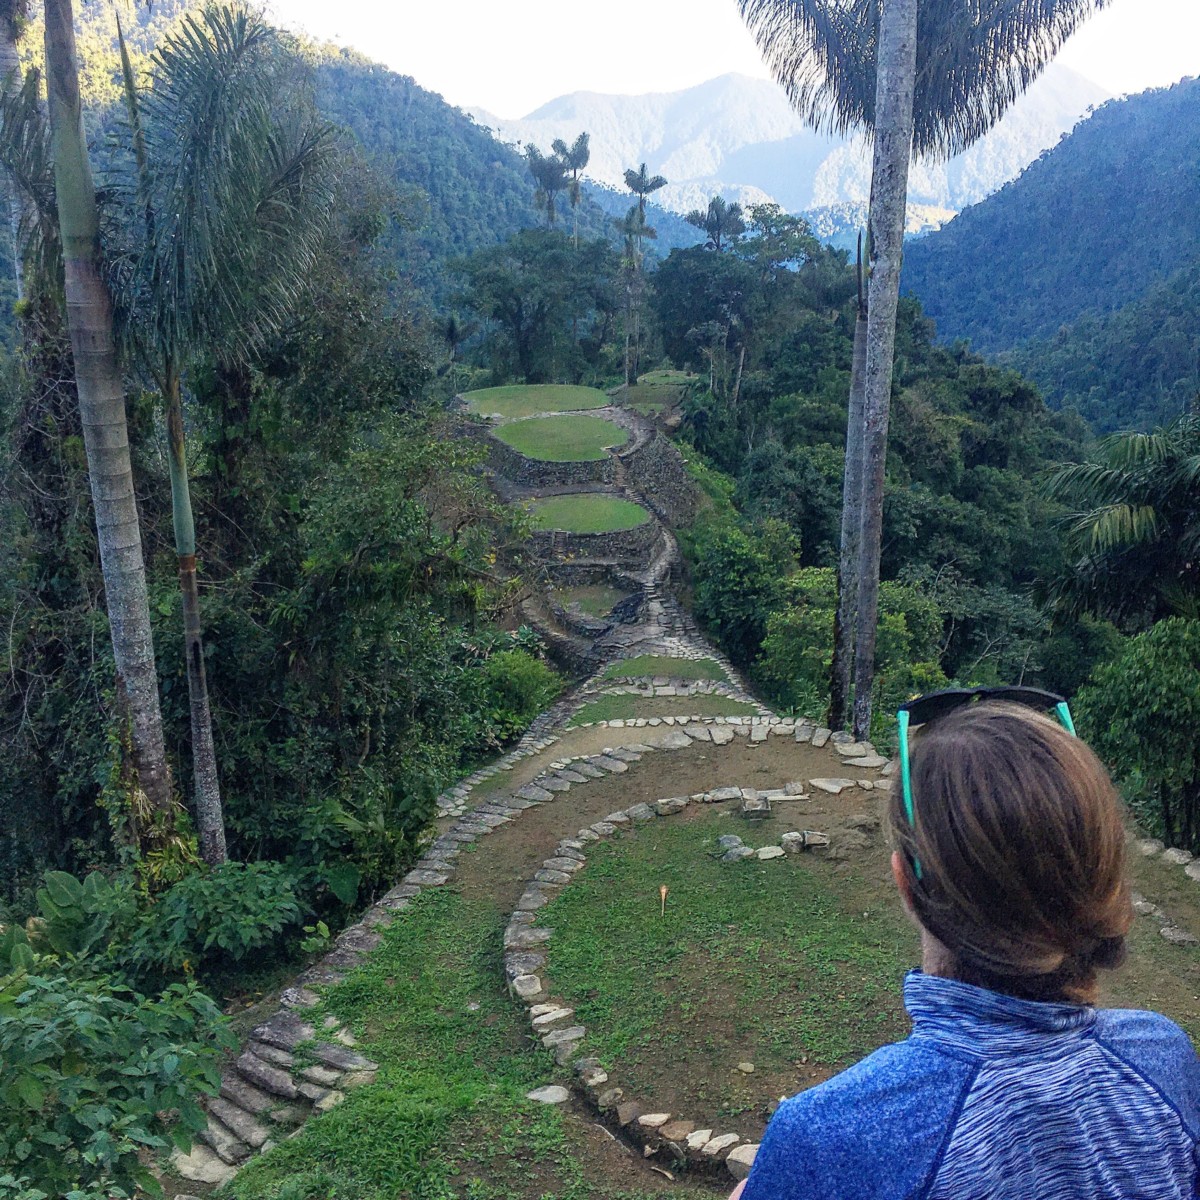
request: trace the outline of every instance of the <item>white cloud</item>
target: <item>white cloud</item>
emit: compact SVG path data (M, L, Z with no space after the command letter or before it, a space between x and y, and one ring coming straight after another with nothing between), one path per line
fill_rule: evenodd
M727 72L765 75L756 47L739 18L735 0L609 0L568 6L543 0L446 0L439 5L373 0L272 0L277 16L288 24L349 44L462 106L481 106L506 119L522 116L548 100L576 90L630 93L674 91ZM1063 51L1062 62L1117 93L1164 85L1200 71L1200 5L1194 0L1112 0L1111 6L1090 21Z

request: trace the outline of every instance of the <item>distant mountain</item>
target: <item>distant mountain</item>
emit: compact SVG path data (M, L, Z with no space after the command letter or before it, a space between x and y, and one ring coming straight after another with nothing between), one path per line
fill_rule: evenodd
M435 299L442 300L451 285L444 268L448 260L504 240L520 229L538 225L544 218L533 206L534 187L521 156L432 91L352 51L326 46L317 51L317 102L324 112L354 135L372 163L403 190L417 190L422 218L418 227L395 235L397 257ZM582 236L618 238L612 217L624 215L630 205L627 192L619 198L601 188L588 186L579 215ZM649 223L658 230L657 252L696 243L700 235L677 216L651 205L648 210ZM565 224L573 218L564 197L560 202L560 215Z
M1041 384L1051 402L1077 404L1101 429L1149 423L1174 416L1200 386L1200 79L1108 103L995 196L965 211L942 230L908 246L903 287L918 296L944 338L965 338L983 352L1012 351L1010 359Z
M771 81L728 74L681 92L626 97L580 92L551 101L522 120L508 121L474 109L472 115L504 141L548 147L555 138L573 139L581 130L591 133L592 155L589 176L621 189L625 168L644 162L670 182L655 198L679 213L703 205L715 193L750 204L772 199L793 213L868 201L870 160L863 143L813 133L799 120L781 89ZM989 195L1060 138L1093 106L1109 98L1105 90L1063 67L1054 64L989 135L964 154L944 164L913 164L910 201L931 209L958 210Z

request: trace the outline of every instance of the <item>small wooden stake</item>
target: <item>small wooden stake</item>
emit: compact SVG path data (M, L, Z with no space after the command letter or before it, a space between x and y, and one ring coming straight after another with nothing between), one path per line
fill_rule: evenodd
M669 889L666 885L662 885L660 888L661 909L660 916L665 916L665 904Z

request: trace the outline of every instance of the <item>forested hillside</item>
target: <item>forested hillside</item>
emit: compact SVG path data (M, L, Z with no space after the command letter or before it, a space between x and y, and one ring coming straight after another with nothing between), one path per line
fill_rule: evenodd
M967 338L978 351L991 352L1010 349L1029 338L1054 338L1060 328L1091 314L1094 321L1138 302L1151 289L1200 254L1200 79L1108 103L995 196L969 209L942 230L908 247L903 286L917 296L945 339ZM1138 387L1149 381L1130 350L1116 373Z
M1000 361L1017 369L1037 383L1052 406L1074 406L1099 433L1125 429L1147 430L1174 420L1200 393L1200 262L1198 258L1147 290L1144 295L1112 313L1089 313L1047 339L1034 339L998 356Z

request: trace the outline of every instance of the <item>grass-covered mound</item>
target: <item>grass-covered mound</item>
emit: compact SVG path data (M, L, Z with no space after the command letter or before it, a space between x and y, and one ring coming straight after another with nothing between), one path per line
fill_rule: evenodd
M611 403L609 397L599 389L570 385L509 385L477 390L464 394L463 398L471 412L485 416L498 416L505 420L524 418L543 413L567 412L600 408Z
M555 600L566 609L576 606L581 613L598 618L606 616L617 604L630 594L625 591L607 584L590 584L556 589L554 593Z
M893 896L888 901L876 876L885 868L873 857L860 867L838 866L813 856L721 864L716 838L734 832L752 846L769 844L793 825L777 819L751 825L706 808L649 823L590 850L588 865L538 917L555 931L548 966L554 995L575 1008L577 1020L588 1028L587 1053L597 1055L619 1085L642 1104L753 1137L762 1130L769 1102L808 1086L907 1031L899 987L904 971L918 960L916 937ZM668 887L665 916L660 916L660 886Z
M710 717L721 716L754 716L757 711L752 704L718 695L697 695L677 698L665 697L652 699L628 695L603 695L583 706L569 722L573 726L604 720L629 720L637 717L690 716Z
M623 446L628 439L628 432L613 422L597 417L569 415L528 418L502 426L495 435L527 458L558 462L599 460L605 457L609 448Z
M694 660L651 655L642 655L613 662L604 670L604 678L661 677L689 680L705 680L727 682L727 676L720 664L710 659Z
M241 1171L227 1190L234 1200L302 1200L334 1196L348 1200L535 1200L548 1195L575 1200L612 1200L612 1180L596 1162L596 1148L581 1143L581 1123L569 1121L560 1109L524 1100L525 1091L560 1077L542 1048L530 1045L524 1012L506 992L500 946L508 914L494 899L427 890L393 925L370 960L325 995L329 1009L347 1022L360 1039L360 1049L381 1065L376 1084L348 1092L346 1101ZM684 1197L698 1200L703 1194L687 1189Z
M639 505L622 498L602 493L574 493L551 497L531 503L530 508L536 529L581 533L602 533L629 530L646 523L651 515Z

